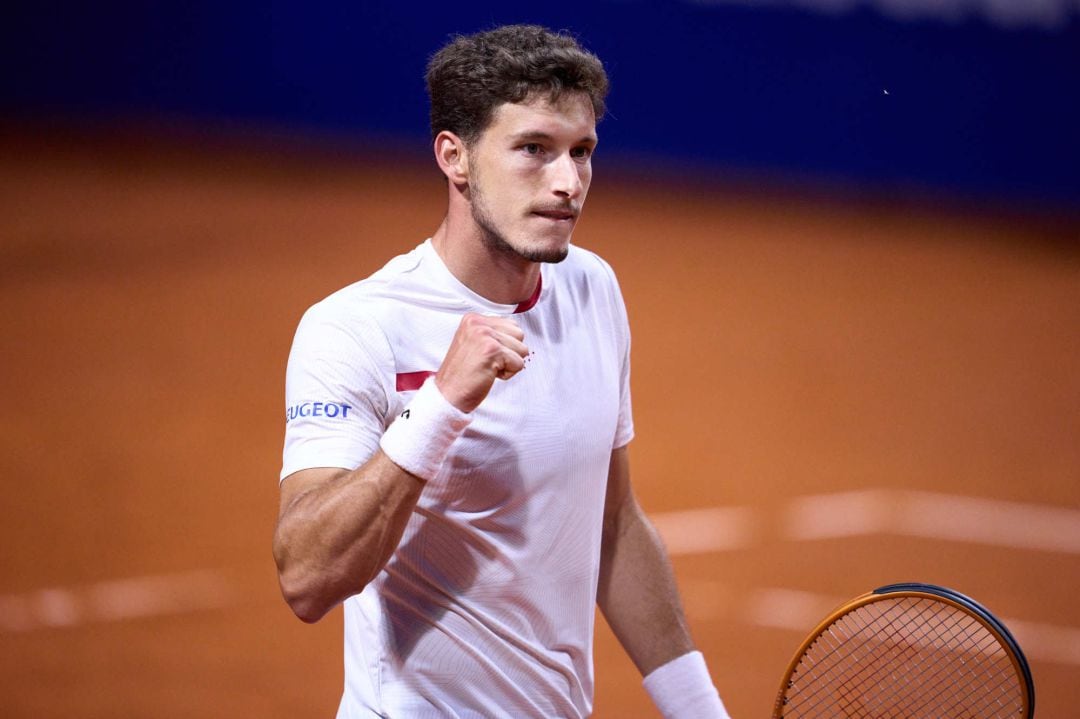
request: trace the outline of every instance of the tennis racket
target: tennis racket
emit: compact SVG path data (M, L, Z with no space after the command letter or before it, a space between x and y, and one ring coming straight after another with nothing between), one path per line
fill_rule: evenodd
M775 704L772 719L1032 719L1035 701L1034 687L1028 664L1020 648L1005 626L980 604L954 591L933 585L908 583L888 585L856 598L834 611L806 639L788 667Z

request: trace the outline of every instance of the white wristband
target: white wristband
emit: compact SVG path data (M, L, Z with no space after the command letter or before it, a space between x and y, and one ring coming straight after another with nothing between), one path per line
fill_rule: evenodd
M642 680L644 687L665 719L730 719L728 714L713 684L701 652L693 651L674 659L654 670Z
M380 448L393 462L406 471L426 481L436 478L453 443L464 431L471 421L471 415L456 408L442 395L435 383L434 377L429 377L403 411L383 435L380 441Z

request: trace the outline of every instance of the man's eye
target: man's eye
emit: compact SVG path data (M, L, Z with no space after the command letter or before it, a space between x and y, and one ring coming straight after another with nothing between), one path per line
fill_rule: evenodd
M534 143L530 143L523 146L523 148L527 154L534 155L539 154L541 148L538 144Z
M581 159L587 158L591 156L591 149L586 147L580 147L572 149L571 153L573 157Z

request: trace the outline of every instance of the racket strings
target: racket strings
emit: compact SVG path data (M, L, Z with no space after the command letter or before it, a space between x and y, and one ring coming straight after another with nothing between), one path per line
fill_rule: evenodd
M833 696L852 711L859 711L858 702L855 698L862 687L873 687L878 673L890 660L894 662L902 658L904 646L896 642L882 641L882 637L889 640L894 632L892 626L880 624L881 618L876 618L870 626L862 625L856 620L844 624L854 624L854 632L848 632L848 627L841 624L831 634L834 641L829 642L830 648L826 654L824 665L828 672L836 677L832 685L823 684L814 699L818 702ZM844 642L850 642L850 654L842 654L840 650L848 651Z
M842 694L851 694L856 686L872 682L873 676L867 676L868 672L880 671L890 661L897 661L904 650L904 644L897 641L882 641L896 638L897 628L890 623L885 615L874 615L868 612L856 614L850 614L837 621L819 640L823 655L819 658L809 651L806 658L808 666L814 667L806 673L806 682L819 681L822 677L813 676L814 669L831 676L832 685L828 681L820 682L817 691L810 694L808 698L819 699L818 694L831 694L838 691ZM854 671L850 665L863 668Z
M838 693L842 695L846 692L850 694L853 690L851 685L868 684L873 685L881 680L878 675L866 676L865 670L859 675L845 679L840 688ZM866 660L865 651L868 647L874 647L873 642L862 641L862 651L856 651L854 655L861 662ZM868 628L878 631L879 638L882 633L882 629L880 619ZM944 690L948 690L950 685L946 682L940 682L937 691L938 695ZM880 655L882 646L888 646L888 642L884 643L878 641L877 654ZM856 627L856 631L865 631L868 627L864 625ZM893 659L902 658L895 656L896 651L890 652L893 656L885 657ZM847 714L852 715L853 711L857 713L857 708L852 710L850 706ZM830 667L825 670L830 672L834 671L834 668ZM821 645L832 644L832 642L825 641ZM853 705L856 703L850 700L847 704ZM886 632L887 635L896 632ZM904 650L901 644L899 649ZM850 638L846 636L842 639ZM895 645L892 649L896 649ZM910 652L910 648L906 651Z
M916 680L933 676L934 682L922 689L924 694L922 701L912 706L917 711L945 705L954 705L957 699L963 697L962 686L954 672L937 671L940 663L950 658L942 651L921 652L912 650L912 666L909 672ZM960 616L960 623L948 622L954 617L932 612L921 613L910 623L908 628L914 627L934 638L940 637L946 644L946 651L961 651L967 653L978 651L978 643L973 638L973 633L981 629L973 619L965 615Z
M972 667L962 676L967 682L954 681L945 684L946 689L952 689L954 701L964 701L969 703L974 699L982 699L976 708L981 711L976 716L984 715L996 703L998 708L1006 707L1008 703L1002 699L1011 691L1019 692L1019 684L1007 654L998 644L994 636L970 616L962 613L963 627L954 626L949 628L950 640L954 639L966 657L971 657L982 665Z
M994 636L972 617L956 609L953 613L963 622L950 625L947 641L955 643L955 649L964 657L965 665L962 671L952 671L950 675L943 675L942 687L949 693L951 705L966 705L979 711L973 716L984 716L993 711L989 716L1008 716L1014 707L1016 712L1020 711L1020 685L1008 655ZM1001 699L1010 693L1015 699L1015 704ZM992 707L996 701L997 708Z
M808 648L792 675L785 698L784 717L895 719L937 719L941 717L1015 717L1022 712L1021 689L1008 654L986 628L968 613L940 601L915 597L904 597L865 604L834 621Z
M960 673L953 667L945 671L938 671L942 662L951 661L948 652L959 652L966 657L984 658L995 649L995 639L972 618L964 614L959 614L959 621L954 623L938 613L931 613L926 624L928 631L940 631L946 646L930 652L920 652L915 655L917 665L912 673L921 678L928 676L933 677L933 682L923 690L925 694L912 708L922 714L945 706L954 707L970 703L972 697L984 696L985 692L976 691L973 682L985 691L988 679L992 676L993 666L987 667L987 677L980 677L978 667L964 666L965 671Z
M886 698L903 707L904 716L938 716L942 706L952 706L966 697L968 687L940 667L941 661L949 659L949 652L943 652L935 632L942 634L946 642L954 640L966 628L950 625L939 615L932 613L918 613L904 625L891 626L883 633L878 621L861 629L879 632L877 636L886 640L880 645L890 647L883 657L880 650L870 658L879 671L861 672L859 676L839 688L838 694L849 695L860 692L861 704L878 705ZM955 648L970 652L978 646L975 642L964 640ZM892 669L886 677L881 669L886 661L891 662ZM977 624L965 617L968 631ZM897 667L906 667L902 672L896 671Z

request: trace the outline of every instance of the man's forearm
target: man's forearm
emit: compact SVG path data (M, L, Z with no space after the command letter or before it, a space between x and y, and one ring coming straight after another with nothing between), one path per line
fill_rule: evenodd
M625 452L613 456L613 477L621 477L623 481L609 482L608 502L619 509L606 513L598 598L598 603L613 631L643 676L645 688L665 719L692 717L704 719L730 719L713 683L703 656L694 649L680 602L671 565L658 534L629 491L628 469L618 465L626 462Z
M641 673L645 675L664 663L693 650L693 645L681 606L672 568L659 536L633 497L629 496L622 502L621 509L612 516L605 529L598 590L598 604L616 636Z
M308 622L316 621L334 606L362 589L382 568L393 554L423 487L423 481L403 470L378 450L365 465L351 472L345 471L318 481L309 489L302 489L282 510L274 535L274 553L283 594L297 616Z

